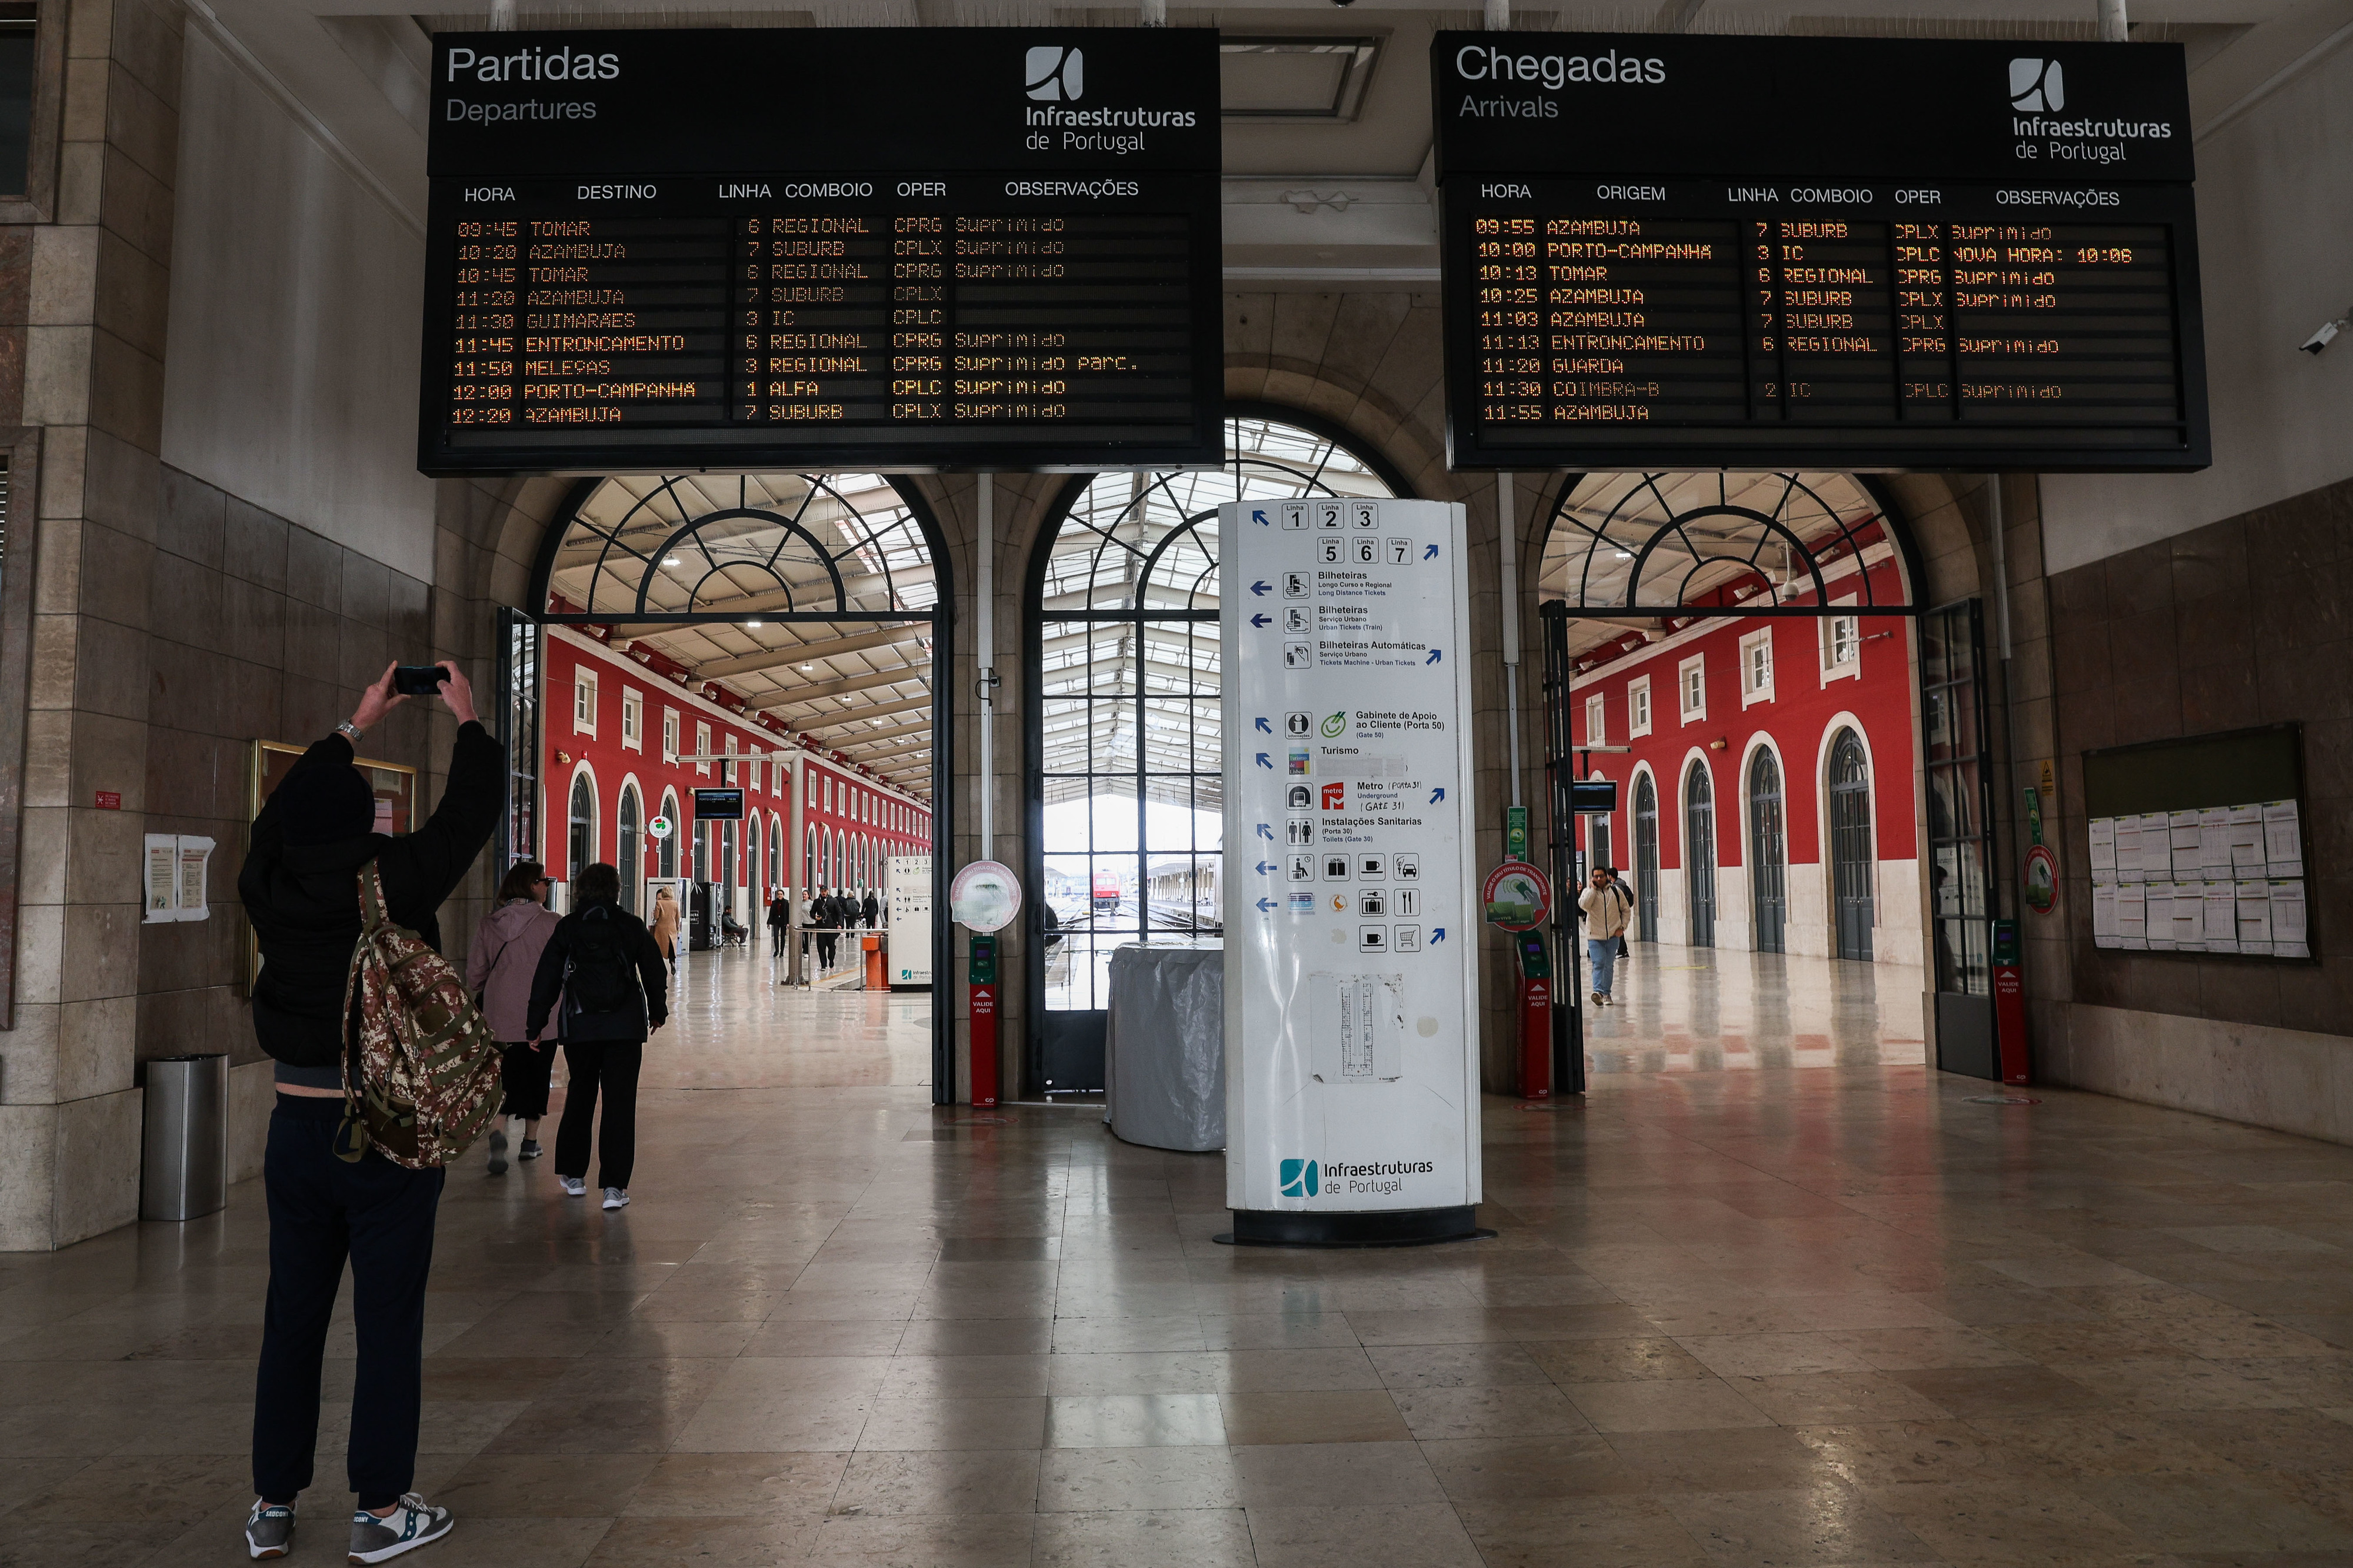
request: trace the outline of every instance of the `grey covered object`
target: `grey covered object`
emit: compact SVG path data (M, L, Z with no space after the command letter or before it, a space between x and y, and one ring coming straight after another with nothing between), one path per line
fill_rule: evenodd
M1212 1152L1226 1146L1222 942L1205 939L1122 945L1110 956L1105 1061L1105 1120L1116 1136L1132 1143L1186 1152Z

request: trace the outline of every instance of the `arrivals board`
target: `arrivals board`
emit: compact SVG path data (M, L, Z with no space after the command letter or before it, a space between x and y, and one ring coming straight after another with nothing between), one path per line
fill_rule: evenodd
M2186 77L2178 46L1445 32L1433 42L1451 459L1456 468L1841 467L2124 470L2201 468L2210 462Z
M1404 1239L1467 1233L1482 1194L1477 1005L1478 887L1472 861L1469 571L1462 506L1428 501L1322 498L1222 506L1224 721L1228 1199L1240 1239Z
M978 465L1036 468L1215 463L1220 455L1219 87L1215 33L1196 29L772 29L438 34L435 41L419 468L430 475L849 466L893 470Z

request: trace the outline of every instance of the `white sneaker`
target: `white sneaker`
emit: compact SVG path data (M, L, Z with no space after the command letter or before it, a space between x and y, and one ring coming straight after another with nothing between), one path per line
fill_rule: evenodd
M412 1491L402 1496L390 1515L381 1519L365 1510L356 1510L353 1516L348 1561L354 1563L378 1563L439 1538L451 1529L455 1521L448 1509L428 1505L421 1496Z
M584 1196L586 1191L585 1178L569 1176L560 1176L559 1181L566 1195L574 1197Z
M608 1186L604 1189L603 1208L609 1211L620 1209L628 1205L629 1199L628 1189Z

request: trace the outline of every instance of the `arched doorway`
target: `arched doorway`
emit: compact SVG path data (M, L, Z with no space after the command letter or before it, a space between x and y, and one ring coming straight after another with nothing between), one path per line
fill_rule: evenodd
M1660 866L1657 794L1652 774L1646 771L1637 777L1632 809L1638 929L1637 940L1658 942L1659 875Z
M1828 767L1828 787L1836 953L1839 958L1868 962L1873 957L1873 931L1874 924L1873 857L1869 761L1862 740L1852 729L1841 729L1832 742Z
M1704 762L1693 763L1684 790L1684 864L1691 946L1714 947L1716 884L1715 870L1715 831L1713 790L1709 772Z
M1786 952L1788 837L1782 773L1771 748L1759 745L1748 768L1748 870L1756 952Z
M642 840L641 806L636 784L624 784L617 814L617 855L615 863L619 872L622 907L633 913L642 912L640 892L644 870Z
M792 838L807 829L805 797L764 832L749 808L742 820L681 820L674 805L694 786L733 784L752 795L800 772L781 759L819 752L929 804L944 794L953 714L932 677L952 657L947 545L918 488L872 472L619 475L575 483L542 540L524 613L510 618L511 644L538 649L543 682L551 651L598 668L597 687L622 687L631 699L611 737L635 752L628 764L642 784L638 809L660 797L677 830L661 848L662 871L712 884L729 912L748 919L743 898L765 870L782 882ZM943 1104L955 1096L949 925L934 926L929 961L938 994L920 1023L931 1035L929 1072L915 1068ZM946 816L934 812L935 905L946 906ZM826 858L837 886L849 858L838 846ZM619 820L613 784L597 809Z
M674 879L678 877L680 826L679 802L675 795L666 792L662 801L661 814L669 825L669 830L659 841L657 862L659 877L666 879Z
M596 828L596 795L591 773L584 767L575 773L569 798L566 879L575 884L582 870L596 860L597 837Z
M1028 982L1033 1026L1024 1068L1029 1091L1045 1094L1101 1089L1109 956L1118 945L1151 936L1218 935L1222 930L1222 733L1217 507L1231 500L1324 496L1391 497L1409 493L1400 476L1309 416L1270 409L1235 412L1226 424L1226 460L1218 470L1103 475L1072 480L1032 548L1024 598L1029 704L1024 752L1032 823ZM1048 950L1047 911L1060 928Z

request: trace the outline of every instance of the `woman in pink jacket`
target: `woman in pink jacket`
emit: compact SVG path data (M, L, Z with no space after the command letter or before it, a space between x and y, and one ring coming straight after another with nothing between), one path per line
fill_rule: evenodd
M538 961L560 919L545 907L551 883L541 862L527 860L513 865L500 886L497 907L477 930L467 963L467 984L480 999L485 1019L503 1049L501 1116L523 1120L519 1159L534 1160L543 1152L535 1136L548 1108L553 1050L528 1043L525 1016ZM489 1141L489 1171L493 1176L506 1173L509 1140L503 1128L495 1123Z

